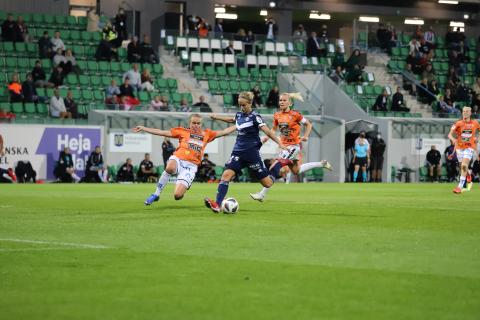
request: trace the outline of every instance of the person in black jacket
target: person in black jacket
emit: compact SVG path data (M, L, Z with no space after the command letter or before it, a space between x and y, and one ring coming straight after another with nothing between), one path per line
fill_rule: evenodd
M104 164L103 157L101 153L101 148L98 146L96 146L94 151L90 155L87 161L85 175L83 179L84 182L107 182L106 171L104 168Z
M386 147L386 143L382 138L379 132L372 142L370 149L371 155L370 154L371 160L371 168L370 166L371 174L371 182L382 182L382 173L384 158L384 154Z
M143 37L143 41L140 45L141 57L143 63L149 63L154 64L158 63L158 58L151 44L150 39L148 35L144 35Z
M130 158L127 158L125 163L120 167L117 173L117 182L134 182L134 175L132 161Z
M314 57L318 57L320 54L320 47L319 40L318 40L316 32L312 31L310 36L307 40L306 54L308 58Z
M123 8L119 8L119 10L116 16L115 17L115 28L118 33L118 38L121 40L118 42L122 43L120 42L128 38L127 27L127 17L125 13Z
M53 84L56 87L62 86L63 85L64 77L63 70L61 66L59 64L53 71L49 80L49 82Z
M388 99L388 94L386 89L384 89L381 95L378 96L375 103L372 108L374 112L375 111L387 111Z
M155 171L155 168L153 163L150 159L150 154L146 152L144 160L143 159L141 163L140 164L137 174L137 180L140 182L147 182L152 180L156 180L157 177L158 179L158 175Z
M76 175L72 156L68 147L65 147L63 151L61 151L54 170L54 174L58 181L63 182L73 182L71 181L79 182L80 178Z
M453 182L456 178L458 174L458 167L459 169L455 148L455 144L451 143L444 151L445 161L447 172L448 181Z
M134 36L130 42L127 47L127 60L131 63L137 62L141 62L142 58L142 55L140 43L138 41L138 37Z
M277 108L279 104L279 88L276 86L274 86L269 93L266 103L266 106L272 108Z
M13 17L10 13L7 17L7 18L2 25L2 37L3 41L14 42L17 40L17 25L15 21L14 22Z
M35 87L41 87L41 88L45 87L50 88L54 87L54 84L47 81L46 80L46 75L42 67L41 62L40 60L36 60L35 65L31 72L33 80Z
M432 182L434 181L438 181L439 178L441 174L441 155L439 151L437 150L435 145L431 145L431 149L426 155L426 165L428 169L429 175L429 177Z
M44 31L43 36L38 40L39 52L39 56L42 60L47 58L49 59L53 57L54 52L52 51L53 45L49 36L49 35L48 31Z
M393 111L408 112L411 110L405 106L404 98L403 95L400 90L401 90L400 87L397 87L397 90L395 94L393 95L392 99L392 103L391 110Z
M215 171L216 164L209 160L209 156L206 152L203 159L198 167L198 180L202 182L209 182L216 180Z
M173 153L174 153L175 149L174 145L172 143L168 137L165 137L163 142L162 145L162 155L164 163L164 168L166 167L167 163L168 160Z
M278 27L275 20L274 19L270 17L266 22L265 25L265 32L267 40L274 41L275 41L277 33L278 33Z
M16 166L15 169L15 174L17 178L17 182L20 183L26 183L32 181L30 182L36 183L36 172L33 168L30 162L31 161L19 161Z

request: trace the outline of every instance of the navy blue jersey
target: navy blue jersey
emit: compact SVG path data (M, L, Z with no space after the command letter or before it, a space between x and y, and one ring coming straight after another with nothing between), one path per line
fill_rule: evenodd
M242 112L236 112L235 119L237 131L237 137L233 152L241 152L254 149L259 150L262 144L260 139L259 132L259 128L266 125L261 116L257 112L253 111L247 114Z

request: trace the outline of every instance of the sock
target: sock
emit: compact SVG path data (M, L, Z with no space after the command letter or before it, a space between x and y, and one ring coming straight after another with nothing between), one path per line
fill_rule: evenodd
M220 207L228 191L229 183L228 181L223 181L222 179L219 184L217 189L216 202Z
M268 192L271 187L267 188L268 187L263 187L261 191L259 193L264 197L266 196ZM273 183L275 183L275 179L274 176L270 175L269 177L271 178Z
M101 170L97 172L97 174L101 181L104 182L103 175L103 170L102 172Z
M11 175L9 175L6 173L5 173L1 176L4 178L11 181L14 180L9 176Z
M312 169L315 168L323 167L323 162L309 162L311 163L306 163L301 165L299 171L300 174L304 172Z
M366 182L367 178L367 176L366 172L362 172L362 176L363 182Z
M353 177L353 182L357 182L358 174L358 172L354 172Z
M280 175L280 170L282 167L281 163L279 162L278 162L270 169L269 173L270 175L276 178L278 178L282 175Z
M460 181L458 185L459 186L457 187L462 189L464 187L466 179L466 177L461 176L460 179Z
M108 172L107 170L103 170L102 173L102 177L101 177L103 182L108 182Z
M154 194L158 197L167 184L169 180L170 176L170 174L165 171L164 170L157 184L157 186Z
M290 182L292 173L289 171L286 176L286 184L289 184Z
M77 182L81 180L79 176L74 173L71 174L71 175L73 179Z

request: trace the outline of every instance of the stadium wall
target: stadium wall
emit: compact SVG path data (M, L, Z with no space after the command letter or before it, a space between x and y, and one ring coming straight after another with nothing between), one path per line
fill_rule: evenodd
M6 12L11 12L44 13L64 15L69 15L69 0L24 0L20 1L4 0L0 0L0 10Z

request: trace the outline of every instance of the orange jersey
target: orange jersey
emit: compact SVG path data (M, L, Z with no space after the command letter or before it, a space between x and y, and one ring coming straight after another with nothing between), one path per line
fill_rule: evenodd
M280 138L281 142L285 145L290 145L299 144L301 140L300 138L301 124L303 123L304 119L300 112L293 110L286 112L279 111L274 114L273 128L277 128L278 127L280 131Z
M190 162L196 165L199 165L202 159L205 148L207 144L215 139L218 133L209 129L204 130L199 133L195 133L190 130L191 129L180 127L170 129L173 138L179 138L179 145L173 155L174 155L180 159Z
M452 126L452 130L456 133L457 139L456 149L462 149L471 148L476 150L476 133L480 128L480 124L475 120L466 121L464 120L459 120Z

